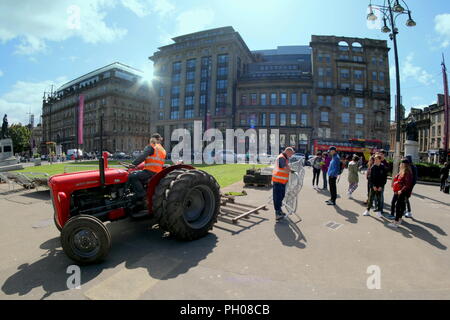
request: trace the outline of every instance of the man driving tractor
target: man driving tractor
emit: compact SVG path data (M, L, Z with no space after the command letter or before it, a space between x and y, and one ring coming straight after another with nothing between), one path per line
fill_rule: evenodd
M166 152L162 145L163 138L157 133L152 135L150 140L150 144L145 148L142 154L135 159L129 167L133 168L137 167L140 163L145 162L144 170L137 171L133 172L129 175L129 182L132 186L136 193L136 198L139 199L144 198L146 192L143 186L154 175L163 170L163 168L166 156Z

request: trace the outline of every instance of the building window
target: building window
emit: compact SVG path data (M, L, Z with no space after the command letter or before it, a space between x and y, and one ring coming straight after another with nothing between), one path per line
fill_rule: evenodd
M319 95L318 98L318 104L319 106L323 106L324 104L324 96Z
M179 107L179 98L173 98L171 101L171 107Z
M181 62L174 62L173 65L173 71L174 73L182 71L181 70Z
M346 140L350 138L349 134L349 130L347 129L343 129L341 132L342 139L346 139Z
M193 84L187 84L186 87L185 91L187 92L185 93L193 93L195 90L195 85Z
M206 81L202 81L200 84L200 90L202 91L206 91L207 89L207 83Z
M329 113L327 112L322 111L321 114L321 122L328 122L329 120Z
M360 80L363 78L363 71L361 70L354 70L354 78Z
M287 113L281 113L280 116L280 126L286 126L286 121L287 123L286 117L287 119L286 114Z
M374 71L372 73L372 80L376 81L377 79L377 73L378 72Z
M364 108L364 98L356 98L355 101L355 106L358 108Z
M355 120L355 124L362 125L364 124L364 115L362 114L356 114Z
M270 113L270 126L276 126L276 114L274 113Z
M380 81L384 81L384 72L379 72L379 79Z
M297 114L295 113L291 113L290 116L290 125L296 125L297 123Z
M245 126L247 124L247 120L246 115L245 113L241 113L240 116L240 124L241 126Z
M241 105L246 106L248 105L247 95L242 95L241 98Z
M324 68L319 68L318 71L318 75L319 77L323 77L324 75Z
M160 97L164 97L164 87L160 87L159 94Z
M164 109L164 100L160 100L159 103L159 107L160 109ZM116 113L115 114L116 116Z
M326 88L332 88L333 86L333 85L332 81L327 81L326 84Z
M228 80L217 80L217 89L227 89L228 86L227 81Z
M196 67L196 59L190 59L189 61L188 59L186 64L187 68L191 69Z
M194 112L193 108L188 108L190 109L185 109L185 114L184 118L187 119L193 118L194 116Z
M193 106L194 104L194 96L186 96L185 99L185 106Z
M200 98L200 103L201 105L205 105L206 103L206 95L201 95Z
M330 138L331 136L331 132L330 128L319 128L318 131L318 137L325 138Z
M257 105L257 95L256 93L252 93L251 96L251 105Z
M342 119L342 123L346 124L350 123L350 114L348 113L342 113L341 115Z
M186 73L186 79L189 80L194 80L195 78L195 73L194 71L190 71Z
M281 93L281 105L287 105L287 94L285 93Z
M272 93L271 96L271 105L276 105L277 103L277 95L276 93Z
M355 84L354 87L355 91L360 92L364 91L363 90L363 85L361 84Z
M356 130L355 133L355 138L357 139L361 139L365 138L363 136L363 132L360 130Z
M228 74L228 68L226 67L221 67L219 68L218 69L218 76L227 76Z
M261 126L265 126L267 125L266 122L266 113L262 113L261 116Z
M318 81L318 88L324 88L324 82L322 81Z
M307 126L308 124L308 115L306 114L301 114L301 126Z
M331 96L326 96L326 104L324 105L328 106L331 106Z
M349 79L350 77L350 73L348 69L340 69L340 75L342 79Z
M178 86L173 86L171 91L172 95L176 95L180 93L180 87Z
M261 101L261 105L264 106L268 105L267 104L266 98L266 94L261 94L260 97Z
M344 107L350 107L350 97L342 97L341 104Z
M171 111L171 115L170 118L171 120L175 120L179 119L179 111Z
M228 61L228 54L220 54L222 55L218 55L218 63L227 63Z
M308 94L306 93L302 93L302 106L307 106L308 104Z
M158 119L159 120L164 120L164 112L159 112Z
M291 93L291 105L293 105L293 106L297 105L297 94L295 93Z
M179 82L181 78L179 72L178 74L174 74L172 77L172 82Z

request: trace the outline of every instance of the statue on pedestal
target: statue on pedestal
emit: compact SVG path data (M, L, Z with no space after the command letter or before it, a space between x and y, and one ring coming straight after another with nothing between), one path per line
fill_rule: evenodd
M412 116L409 122L406 127L406 135L407 139L405 140L416 141L417 143L418 139L418 131L415 119Z
M3 120L2 128L0 136L0 139L4 139L8 137L9 137L8 132L8 123L7 116L5 113Z

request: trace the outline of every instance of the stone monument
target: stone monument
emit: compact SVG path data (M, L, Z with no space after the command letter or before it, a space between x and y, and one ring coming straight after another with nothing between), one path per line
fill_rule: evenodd
M404 148L404 156L411 155L413 163L414 162L415 163L419 161L419 153L418 132L417 125L415 120L412 116L409 122L406 127L406 140Z
M0 172L10 171L23 169L23 167L14 156L12 139L9 137L8 130L8 125L7 116L5 113L3 120L2 128L0 135Z

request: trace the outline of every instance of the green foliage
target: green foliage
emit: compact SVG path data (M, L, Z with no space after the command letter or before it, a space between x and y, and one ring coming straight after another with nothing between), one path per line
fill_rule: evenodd
M15 153L21 153L21 152L30 150L30 144L31 132L28 127L24 126L23 127L20 123L18 124L13 124L9 127L8 131L11 138L13 142L13 149Z

